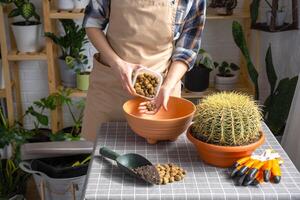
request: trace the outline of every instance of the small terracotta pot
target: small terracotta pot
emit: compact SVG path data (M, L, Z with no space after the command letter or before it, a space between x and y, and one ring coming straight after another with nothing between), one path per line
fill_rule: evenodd
M149 144L154 144L158 141L162 141L166 140L175 141L179 135L185 132L190 125L196 108L194 104L187 100L181 98L175 97L170 97L168 104L168 111L166 111L162 108L154 115L139 114L138 107L140 103L146 101L141 98L137 98L127 101L123 106L124 113L128 123L132 130L137 134L146 139Z
M223 167L223 168L232 166L237 160L244 157L249 156L260 146L265 142L265 136L263 132L261 132L261 138L256 142L248 145L242 146L222 146L211 144L209 144L195 138L191 133L191 127L190 127L187 132L187 136L188 138L195 146L201 159L206 163L215 166L219 167Z

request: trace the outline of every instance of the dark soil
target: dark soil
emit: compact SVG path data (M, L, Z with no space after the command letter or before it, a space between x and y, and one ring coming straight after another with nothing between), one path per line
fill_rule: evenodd
M158 185L160 182L160 177L158 172L155 166L149 165L145 165L147 166L144 166L133 169L134 173L135 173L143 179L150 183Z
M61 131L64 133L69 133L73 135L71 136L76 136L80 135L81 131L81 127L78 129L77 129L74 127L65 127L67 128L63 128Z
M229 74L224 76L220 74L217 74L217 76L224 77L233 77L234 75L233 74Z
M78 74L83 75L90 75L90 72L81 72Z
M52 135L52 131L49 129L45 128L41 128L37 130L30 130L36 132L36 135L35 135L29 139L26 140L30 143L46 142L50 142L51 141L49 136L50 136L51 133Z
M12 23L13 25L20 26L29 26L42 24L40 22L32 21L27 22L27 23L24 21L19 21L21 22L16 22Z

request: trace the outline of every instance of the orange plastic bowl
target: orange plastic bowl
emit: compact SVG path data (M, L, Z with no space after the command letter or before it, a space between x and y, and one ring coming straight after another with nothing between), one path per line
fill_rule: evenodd
M154 115L139 114L138 108L139 104L145 100L141 98L132 99L123 104L123 108L127 121L132 130L137 134L142 137L146 139L149 144L154 144L160 141L168 140L173 141L177 139L179 135L185 132L190 125L194 114L196 109L195 105L191 102L187 100L181 98L175 97L170 97L168 104L168 111L166 111L162 108Z

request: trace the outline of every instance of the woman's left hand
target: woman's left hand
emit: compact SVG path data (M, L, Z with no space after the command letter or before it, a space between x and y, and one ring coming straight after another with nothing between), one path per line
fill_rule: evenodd
M162 106L167 112L168 108L167 107L170 95L171 95L172 90L173 89L165 86L162 86L157 97L154 100L150 101L150 103L155 105L155 109L153 111L149 111L147 108L147 103L148 105L149 101L144 102L140 104L139 108L138 108L140 113L144 114L148 114L153 115L157 113Z

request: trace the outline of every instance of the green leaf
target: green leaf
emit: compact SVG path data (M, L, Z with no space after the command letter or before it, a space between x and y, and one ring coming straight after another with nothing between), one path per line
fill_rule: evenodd
M273 94L276 86L277 81L277 77L273 63L272 54L271 45L270 45L267 52L265 59L267 75L269 83L270 83L271 90L271 94Z
M29 18L30 18L34 15L35 9L34 5L31 3L24 3L21 8L21 15L22 15L24 19L29 20Z
M251 59L248 47L247 46L245 38L242 27L237 21L234 21L232 25L232 32L234 40L236 44L240 49L242 53L245 58L247 65L247 67L250 78L253 83L255 87L255 99L258 100L259 98L258 75L259 76L257 71Z
M281 134L280 133L280 131L283 130L287 120L294 94L297 84L298 80L298 76L295 77L291 79L287 78L283 79L279 82L278 86L275 91L273 96L268 104L267 112L265 116L265 121L275 135Z
M230 65L230 69L234 71L236 71L240 69L240 67L234 63L231 63Z
M253 24L255 24L257 21L259 14L259 12L260 0L253 0L250 6L251 22Z
M20 15L21 14L20 10L16 8L17 9L13 9L8 15L9 18L15 17Z

